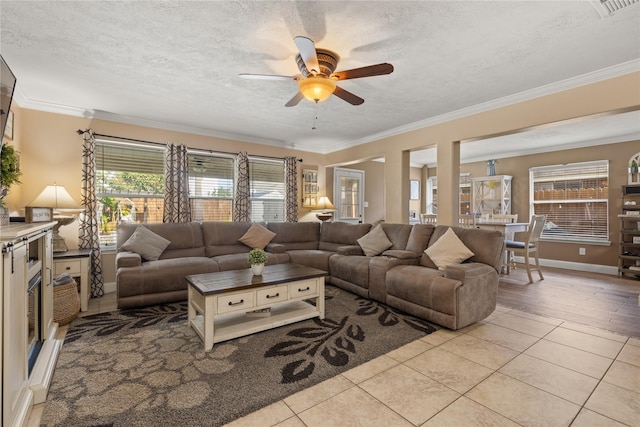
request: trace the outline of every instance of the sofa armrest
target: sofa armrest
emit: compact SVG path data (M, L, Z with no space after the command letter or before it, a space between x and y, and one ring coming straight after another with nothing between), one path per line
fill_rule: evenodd
M405 260L412 260L410 259L419 260L421 255L411 251L405 250L387 250L382 253L383 256Z
M337 253L337 254L342 255L357 255L361 256L365 255L361 247L357 245L351 245L347 246L342 246L338 248Z
M265 251L276 254L279 253L285 253L285 247L283 244L275 243L270 243L265 247Z
M499 275L493 267L482 263L464 263L458 265L448 266L445 268L444 277L462 282L462 285L457 290L456 306L455 311L457 312L455 329L461 328L483 319L492 313L496 307L499 282Z
M118 252L116 255L116 269L124 267L137 267L141 266L142 262L141 256L139 254L132 252L128 252Z

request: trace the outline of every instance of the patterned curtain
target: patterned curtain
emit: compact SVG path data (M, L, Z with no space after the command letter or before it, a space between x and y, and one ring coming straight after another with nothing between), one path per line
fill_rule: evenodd
M103 276L99 238L100 223L98 215L96 192L96 173L95 150L95 139L93 131L90 129L84 132L83 141L81 202L84 207L84 211L80 214L79 227L79 247L82 249L92 249L91 268L91 297L95 298L104 296Z
M236 169L235 173L236 189L233 219L236 222L251 222L250 205L250 189L249 166L248 152L239 152L236 157Z
M165 181L164 204L163 222L168 223L190 222L191 218L189 194L188 169L187 147L185 145L167 144L165 154Z
M297 173L297 159L294 157L285 157L284 161L285 177L285 222L298 222L298 196Z

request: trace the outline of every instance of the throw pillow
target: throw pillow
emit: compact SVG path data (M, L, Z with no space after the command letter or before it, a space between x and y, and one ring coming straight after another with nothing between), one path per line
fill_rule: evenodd
M432 245L424 250L425 254L429 256L439 270L444 270L446 266L458 264L474 255L472 251L468 249L451 228L448 228L446 232Z
M250 227L247 231L239 240L239 241L253 249L254 248L264 249L269 243L277 234L269 230L260 224L254 223Z
M132 235L121 247L125 250L137 253L146 260L158 260L161 255L171 242L155 233L143 226L138 226Z
M388 238L381 225L377 225L368 233L356 241L359 244L366 256L371 257L381 254L385 250L394 245Z

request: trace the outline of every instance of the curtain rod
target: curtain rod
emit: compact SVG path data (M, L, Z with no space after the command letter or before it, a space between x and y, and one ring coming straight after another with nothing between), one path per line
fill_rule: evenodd
M164 143L157 142L138 139L122 137L112 135L108 135L104 134L94 133L94 136L101 137L117 139L125 141L136 142L161 146L166 146L166 144ZM238 153L222 151L206 150L207 149L187 147L188 150L199 151L205 152L213 154L217 153L220 154L237 155ZM281 157L267 156L262 155L253 157L259 157L271 159L281 160L285 159ZM79 129L76 131L78 135L82 135L90 130L89 129L83 130ZM304 159L297 159L298 162L302 163Z

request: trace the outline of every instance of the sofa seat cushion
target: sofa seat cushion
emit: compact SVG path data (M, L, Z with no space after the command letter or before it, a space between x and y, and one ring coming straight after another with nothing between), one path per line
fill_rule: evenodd
M168 292L187 289L187 282L185 276L190 275L220 271L218 265L214 260L204 257L184 257L144 262L141 266L117 269L118 298L144 294Z
M443 271L423 267L414 265L401 265L390 269L387 273L386 279L387 293L400 299L443 313L454 315L456 303L456 288L461 285L461 281L445 278Z
M365 289L369 289L369 266L372 258L365 256L353 256L337 255L337 254L329 258L329 269L332 278L337 278L353 284Z

